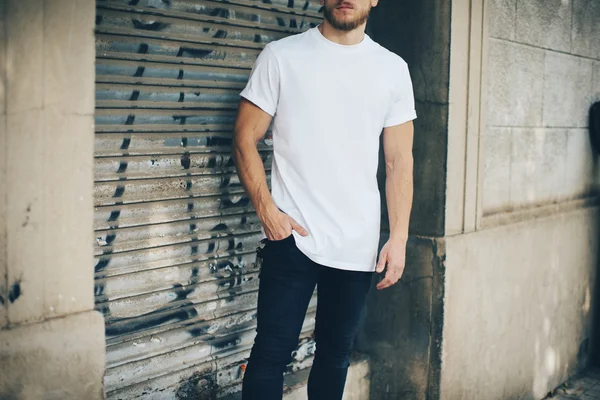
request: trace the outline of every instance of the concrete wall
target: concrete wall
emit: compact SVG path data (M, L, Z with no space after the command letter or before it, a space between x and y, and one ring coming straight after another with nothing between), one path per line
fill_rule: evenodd
M478 199L482 205L476 215L475 229L452 232L446 238L446 251L440 399L539 399L589 363L593 339L592 323L597 295L599 214L596 194L597 162L590 148L587 129L587 113L592 102L599 99L598 70L600 55L600 3L595 1L529 0L490 0L478 2L487 7L484 36L481 91L486 93L484 125L481 130L483 142L478 151L467 151L467 156L480 159ZM461 26L460 20L453 18L453 25ZM449 175L448 182L460 180ZM451 112L450 120L458 116Z
M414 199L411 217L410 233L415 235L432 236L444 236L444 218L446 174L447 131L449 86L450 18L450 2L439 0L423 0L418 2L402 1L383 1L372 11L368 27L369 34L380 44L399 55L408 63L413 84L417 117L415 121L414 158ZM384 231L387 227L387 213L384 201ZM383 179L384 173L378 175Z
M443 288L444 248L442 239L411 237L407 245L407 268L400 282L390 289L378 291L373 287L369 295L365 323L357 339L358 350L368 354L371 360L371 400L422 400L438 398L440 365L440 346L442 321L441 314ZM386 240L384 235L382 242Z
M101 398L104 363L104 338L103 319L93 308L92 232L94 72L94 28L95 2L88 0L1 0L0 5L0 325L0 398L89 399Z
M496 399L541 399L551 390L567 379L568 375L587 363L592 342L591 321L595 279L598 257L599 213L596 208L576 210L546 218L506 225L496 228L448 238L446 244L447 248L441 398L450 400L467 399L479 400Z
M489 214L590 196L598 182L596 163L590 147L587 129L589 108L593 101L600 100L600 2L593 0L490 0L488 85L487 90L487 130L485 136L485 165L483 189L484 213Z

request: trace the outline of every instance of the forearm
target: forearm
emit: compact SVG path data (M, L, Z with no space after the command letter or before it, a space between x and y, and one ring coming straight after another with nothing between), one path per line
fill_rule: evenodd
M232 154L239 178L247 193L260 219L273 207L276 208L268 188L264 166L257 149L256 143L252 140L242 138L250 136L248 135L237 134L234 140Z
M391 165L386 166L386 196L389 219L390 231L390 239L406 241L408 238L408 230L413 198L413 163L412 158L409 160L398 161Z

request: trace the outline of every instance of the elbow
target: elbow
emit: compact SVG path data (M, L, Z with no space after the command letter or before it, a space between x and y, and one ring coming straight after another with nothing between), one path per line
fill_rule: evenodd
M399 157L385 161L386 172L387 174L402 173L412 173L414 161L411 153L405 156Z

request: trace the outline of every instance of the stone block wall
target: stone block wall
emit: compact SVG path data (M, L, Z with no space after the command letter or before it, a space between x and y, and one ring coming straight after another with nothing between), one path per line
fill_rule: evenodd
M94 39L95 0L0 0L0 399L98 399L103 397L104 349L104 323L101 315L93 309L93 174L95 50Z
M521 399L540 400L572 375L589 365L591 348L597 338L592 329L592 317L596 311L594 302L598 259L599 212L597 208L588 208L520 222L447 238L446 248L443 351L441 400L478 400Z
M600 2L593 0L490 0L488 81L487 96L487 129L484 140L485 167L483 185L483 206L485 215L588 197L595 191L598 179L595 157L590 146L587 128L589 106L600 98Z

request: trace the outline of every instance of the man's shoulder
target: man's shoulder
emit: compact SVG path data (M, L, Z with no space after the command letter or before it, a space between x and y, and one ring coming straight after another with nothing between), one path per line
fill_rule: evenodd
M307 38L309 31L304 32L288 36L271 42L265 46L276 55L278 56L286 52L293 51L301 47L305 46Z

